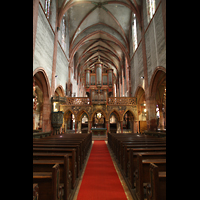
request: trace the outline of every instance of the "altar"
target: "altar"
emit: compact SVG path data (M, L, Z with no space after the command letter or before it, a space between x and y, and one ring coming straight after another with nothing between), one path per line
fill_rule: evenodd
M106 136L107 128L91 128L92 136Z

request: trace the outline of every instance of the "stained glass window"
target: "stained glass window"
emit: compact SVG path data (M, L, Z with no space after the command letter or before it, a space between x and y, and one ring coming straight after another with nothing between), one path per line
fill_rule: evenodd
M65 14L62 19L62 34L61 45L64 51L66 48L66 23Z
M147 14L148 22L152 19L153 15L155 12L155 0L146 0L147 8Z
M136 16L137 15L133 14L133 18L132 29L132 33L133 47L133 52L136 50L137 46L137 36L136 21Z
M52 0L45 0L45 14L49 20L50 14L50 1Z

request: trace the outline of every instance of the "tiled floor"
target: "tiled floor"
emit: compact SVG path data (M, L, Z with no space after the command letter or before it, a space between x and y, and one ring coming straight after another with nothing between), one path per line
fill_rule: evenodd
M114 165L120 180L125 192L126 196L127 196L127 200L133 200L132 196L129 190L127 185L126 184L125 180L124 180L122 175L116 163L115 164L115 160L113 158L113 154L109 147L109 145L107 145L108 147L108 149L109 151ZM89 151L86 163L84 167L83 172L78 185L74 196L73 199L74 200L78 199L77 198L80 187L84 173L87 163L90 153ZM106 142L105 140L106 144L107 144L107 140ZM91 152L92 147L90 150Z

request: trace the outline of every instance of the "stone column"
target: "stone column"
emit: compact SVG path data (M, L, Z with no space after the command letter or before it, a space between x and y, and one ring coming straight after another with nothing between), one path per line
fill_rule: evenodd
M42 129L44 132L51 131L51 116L50 118L51 112L51 103L49 99L48 98L44 98L43 103L43 112L42 116L43 115L42 119L43 119L42 125Z
M158 128L162 130L164 130L164 120L162 108L164 106L162 104L158 104L160 117L159 122Z
M120 121L121 125L121 133L123 133L123 121Z
M106 138L108 135L108 131L109 121L105 121L105 124L107 129L106 134Z
M139 121L133 121L133 133L137 133L138 132L139 134Z
M156 111L156 102L154 98L150 98L146 100L147 117L146 120L147 118L147 130L154 131L156 131L157 126Z
M81 133L81 121L76 122L78 123L78 133Z
M92 120L90 121L88 121L88 133L92 132L91 131L92 125Z
M77 121L75 119L75 135L77 132Z
M52 68L51 86L51 93L53 96L55 89L55 81L56 69L57 53L58 39L58 35L59 27L57 27L58 13L58 1L56 1L56 17L55 28L54 43L53 57Z
M118 122L117 120L117 133L121 133L120 124L119 120Z

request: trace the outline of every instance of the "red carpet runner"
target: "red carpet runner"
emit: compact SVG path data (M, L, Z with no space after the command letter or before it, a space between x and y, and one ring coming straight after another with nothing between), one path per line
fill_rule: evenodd
M78 195L77 200L127 200L124 190L120 182L119 178L115 169L110 155L107 147L105 141L94 141L94 142L90 155L85 171L83 178Z

